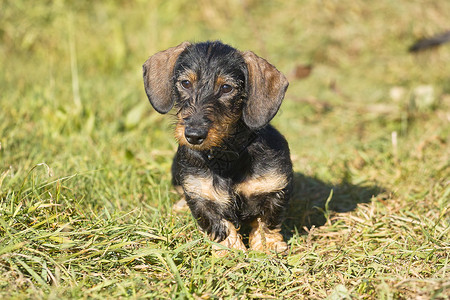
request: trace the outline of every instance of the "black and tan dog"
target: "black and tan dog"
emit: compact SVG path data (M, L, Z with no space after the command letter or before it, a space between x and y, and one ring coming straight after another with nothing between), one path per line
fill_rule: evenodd
M252 228L249 237L250 248L255 250L285 252L288 248L280 232L283 215L292 189L292 166L287 142L281 134L268 123L278 111L288 85L287 78L272 65L252 52L241 52L220 42L209 42L193 44L185 42L177 46L155 54L148 59L143 66L145 91L154 109L165 115L175 104L177 121L174 135L180 144L174 159L172 171L174 185L182 187L185 199L200 228L213 240L227 247L242 250L246 249L237 231L243 222L249 223Z

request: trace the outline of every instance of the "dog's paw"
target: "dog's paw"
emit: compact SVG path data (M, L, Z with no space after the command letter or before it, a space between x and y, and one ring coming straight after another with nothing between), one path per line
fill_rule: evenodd
M272 242L266 241L266 246L267 250L277 252L275 253L283 254L287 254L287 252L289 248L287 244L287 243L282 240L280 241L276 241Z
M223 241L218 244L230 249L225 249L222 247L218 245L213 245L213 255L217 257L224 257L228 255L231 251L229 250L239 250L244 252L247 250L240 236L234 239L229 237Z
M258 218L255 222L252 223L252 230L249 236L249 241L250 249L263 252L269 253L274 252L282 254L286 254L289 248L287 244L284 240L280 232L280 229L268 229L264 223Z
M231 250L227 250L230 249L239 250L245 252L247 249L242 240L242 239L241 235L237 232L236 228L231 223L227 221L226 223L229 230L229 234L226 239L218 243L220 245L214 244L213 247L213 254L217 257L223 257L229 254ZM228 248L229 249L224 249L224 247Z
M184 197L178 201L173 205L172 210L177 213L185 212L189 210L189 208L186 201Z

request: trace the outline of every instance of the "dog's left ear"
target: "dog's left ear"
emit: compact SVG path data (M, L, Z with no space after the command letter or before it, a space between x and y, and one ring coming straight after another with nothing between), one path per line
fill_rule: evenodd
M243 111L243 121L252 129L257 129L262 127L270 122L277 112L283 99L289 84L285 76L271 64L262 58L250 51L241 53L247 65L248 71L248 78L247 82L248 86L248 98Z
M187 42L184 42L179 45L157 53L147 59L143 66L143 75L145 90L148 98L154 109L158 112L164 114L168 112L173 106L174 102L172 96L172 80L176 61L179 56L191 43Z

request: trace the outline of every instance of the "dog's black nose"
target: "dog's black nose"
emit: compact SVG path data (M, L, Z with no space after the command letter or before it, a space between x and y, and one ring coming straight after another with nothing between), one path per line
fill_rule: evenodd
M185 132L185 137L188 142L193 145L199 145L203 143L207 136L207 131L193 128L186 127Z

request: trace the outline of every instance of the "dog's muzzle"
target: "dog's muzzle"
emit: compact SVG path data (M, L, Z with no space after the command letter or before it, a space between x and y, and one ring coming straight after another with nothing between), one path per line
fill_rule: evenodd
M206 138L208 133L207 129L200 128L186 127L185 130L184 134L186 139L190 144L195 145L199 145L203 143Z

